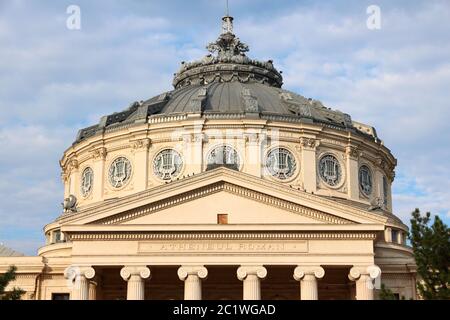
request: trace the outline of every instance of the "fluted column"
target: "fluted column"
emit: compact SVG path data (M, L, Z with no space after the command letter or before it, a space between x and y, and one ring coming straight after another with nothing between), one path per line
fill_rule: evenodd
M323 268L319 266L297 266L294 271L294 276L293 274L295 280L300 281L300 300L318 300L318 288L317 279L321 279L326 274Z
M261 300L261 293L260 280L264 279L267 275L267 269L263 266L240 266L237 271L237 276L239 280L243 281L243 300Z
M89 300L89 280L95 276L95 270L91 267L86 267L70 266L65 270L64 274L66 279L70 281L72 285L72 289L71 300Z
M356 282L356 300L374 300L374 287L373 280L377 278L381 275L381 269L375 265L369 266L355 266L350 269L349 275L349 279Z
M90 281L89 282L89 300L97 300L97 278L96 280L95 278Z
M127 300L144 300L145 296L145 279L149 278L151 274L150 269L145 266L126 266L121 269L120 274L123 279L127 282Z
M181 266L178 270L178 276L181 281L184 281L185 286L184 295L185 300L202 300L202 280L206 278L208 274L208 270L203 266Z

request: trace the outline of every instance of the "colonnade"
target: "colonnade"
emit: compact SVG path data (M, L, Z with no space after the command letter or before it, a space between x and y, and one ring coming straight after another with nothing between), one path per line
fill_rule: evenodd
M65 277L72 282L72 289L71 300L95 300L95 290L97 282L95 278L95 269L90 266L84 267L71 266L65 270ZM208 271L206 267L201 265L187 265L179 267L177 274L180 280L184 282L184 300L202 300L202 282L208 277ZM301 300L318 300L318 279L324 278L325 270L321 266L307 265L304 266L300 265L294 269L293 276L295 280L299 282ZM374 300L374 286L373 282L381 275L381 271L379 267L375 265L370 266L353 266L350 270L348 277L351 280L356 282L356 294L355 298L358 300ZM267 269L262 265L242 265L237 270L237 278L243 282L243 300L261 300L261 281L267 277ZM127 282L127 300L144 300L145 294L145 280L151 278L151 271L149 267L145 266L124 266L120 272L121 277Z

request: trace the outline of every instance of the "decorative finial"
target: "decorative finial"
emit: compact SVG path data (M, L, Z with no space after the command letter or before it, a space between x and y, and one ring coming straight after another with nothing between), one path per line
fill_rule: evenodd
M233 22L234 18L229 15L229 2L230 1L226 0L226 15L221 19L223 20L222 27L222 34L230 33L233 34Z

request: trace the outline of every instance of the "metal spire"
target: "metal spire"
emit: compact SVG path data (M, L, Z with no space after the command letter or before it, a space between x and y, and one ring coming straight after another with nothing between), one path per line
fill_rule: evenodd
M222 34L231 33L233 33L233 22L234 18L229 15L229 0L226 0L226 14L224 18L223 16L222 30Z

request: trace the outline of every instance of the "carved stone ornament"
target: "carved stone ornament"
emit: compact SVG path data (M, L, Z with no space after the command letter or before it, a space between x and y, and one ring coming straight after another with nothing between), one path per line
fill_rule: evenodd
M296 281L301 281L305 276L306 275L313 275L316 277L315 278L319 279L323 278L325 274L325 270L322 267L318 266L297 266L294 271L294 275L293 276Z
M206 279L208 275L208 270L203 266L183 266L179 268L177 272L178 276L181 281L185 281L188 277L189 275L193 275L198 277L201 279Z
M73 212L77 212L77 198L73 195L71 195L67 198L65 198L63 203L62 204L63 209L65 213Z
M256 81L262 83L268 83L277 87L281 87L283 82L281 74L275 69L271 60L264 62L248 58L245 53L249 51L249 47L238 38L233 32L233 18L228 16L224 18L225 26L222 33L215 42L210 43L206 49L211 53L199 60L191 62L182 62L180 70L175 75L173 82L174 88L179 88L191 85L201 85L216 81L224 82L228 82L236 78L243 82ZM199 103L191 106L193 109L198 110ZM253 109L255 102L252 100Z
M359 151L357 147L352 146L348 146L346 149L346 153L348 157L354 159L358 159L359 155Z
M308 138L302 137L300 140L300 144L302 147L303 148L313 149L316 148L317 144L317 143L316 139L312 138Z
M107 149L103 147L95 149L92 153L92 158L97 160L105 160L107 155Z
M140 139L132 142L132 147L134 150L143 149L148 149L150 147L151 143L150 139Z
M384 206L384 203L383 199L379 197L376 197L370 201L370 204L369 211L381 210Z

